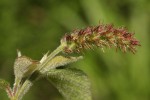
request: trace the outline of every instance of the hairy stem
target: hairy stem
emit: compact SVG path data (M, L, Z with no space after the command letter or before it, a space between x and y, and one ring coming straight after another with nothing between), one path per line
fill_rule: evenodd
M13 89L13 95L15 95L20 87L20 85L21 79L20 79L16 77Z
M39 70L43 68L50 60L63 50L64 45L61 44L61 45L54 50L47 58L44 62L40 65Z
M29 80L26 80L18 92L17 96L18 100L21 100L22 98L28 91L33 84L34 83Z
M7 87L6 90L8 97L11 98L13 97L13 95L12 91L10 87Z

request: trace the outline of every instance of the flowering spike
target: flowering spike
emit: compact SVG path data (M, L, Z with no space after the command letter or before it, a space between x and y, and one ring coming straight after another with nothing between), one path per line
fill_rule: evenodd
M99 47L103 50L103 47L107 47L109 48L113 47L117 49L119 49L124 52L127 52L127 50L133 53L137 52L136 51L136 46L140 46L140 45L139 41L134 38L133 33L128 32L126 28L122 27L118 28L115 28L112 24L108 24L104 25L105 24L101 24L97 26L88 27L80 30L76 30L72 32L70 33L72 34L66 34L61 40L61 44L63 44L64 45L63 52L67 53L80 52L84 49L89 49L93 48L93 45Z

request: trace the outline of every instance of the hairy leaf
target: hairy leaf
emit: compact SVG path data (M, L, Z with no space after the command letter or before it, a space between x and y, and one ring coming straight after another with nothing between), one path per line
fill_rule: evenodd
M56 87L66 100L92 100L91 95L90 87L90 83L88 79L87 75L80 70L71 68L67 68L65 69L56 69L50 70L47 74L47 79Z
M21 57L18 57L15 61L14 65L14 69L15 77L21 79L25 77L27 77L31 75L37 68L37 65L40 63L37 61L35 61L30 58L29 58L25 56L21 56ZM17 55L19 56L19 54Z
M82 56L76 57L67 57L61 56L57 56L55 57L47 63L43 69L42 68L41 73L44 73L50 70L51 69L58 68L56 67L67 65L67 64L75 62L83 58Z

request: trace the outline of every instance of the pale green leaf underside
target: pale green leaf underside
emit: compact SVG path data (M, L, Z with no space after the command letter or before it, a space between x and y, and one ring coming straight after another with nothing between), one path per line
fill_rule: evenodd
M65 69L56 69L52 70L47 73L47 79L56 87L66 100L92 100L91 97L90 83L88 79L87 75L80 70L75 69L71 68L67 68Z
M52 69L54 69L60 66L63 66L77 61L83 58L82 56L76 57L67 57L61 56L57 56L55 57L46 64L44 68L39 72L44 73Z

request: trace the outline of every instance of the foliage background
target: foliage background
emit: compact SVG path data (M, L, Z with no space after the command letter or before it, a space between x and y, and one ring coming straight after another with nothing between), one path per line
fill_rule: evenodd
M13 63L16 57L16 49L20 49L22 53L34 59L39 59L49 50L50 52L56 48L59 44L60 39L66 32L70 32L74 29L83 28L90 25L98 25L99 21L103 23L112 23L116 26L126 26L130 31L135 32L136 37L140 40L142 46L138 48L138 52L134 55L130 53L126 53L126 54L118 52L116 54L115 50L110 50L106 49L104 54L100 49L91 50L82 54L85 59L71 65L69 65L83 70L89 77L91 81L92 85L93 100L150 100L150 60L150 56L149 52L150 48L149 42L150 42L150 0L0 0L0 77L5 79L13 84L14 79L13 68ZM44 79L36 83L25 97L24 100L63 100L61 96L55 88ZM8 99L4 91L0 90L0 100L8 100Z

